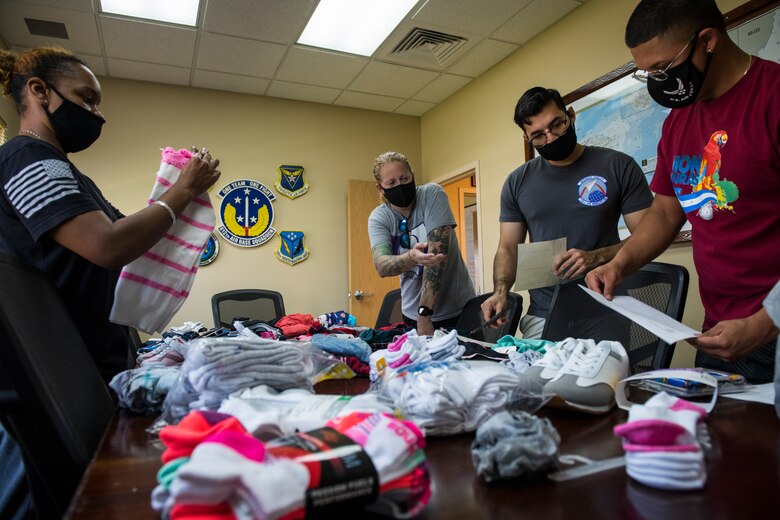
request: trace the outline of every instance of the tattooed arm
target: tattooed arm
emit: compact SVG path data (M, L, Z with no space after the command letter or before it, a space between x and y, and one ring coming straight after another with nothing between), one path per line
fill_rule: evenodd
M392 254L391 244L379 244L372 249L372 256L374 264L378 274L383 277L397 276L410 269L416 265L411 256L412 251L399 255Z
M390 244L379 244L372 249L372 257L378 274L382 277L397 276L417 265L421 265L425 267L436 265L446 260L446 255L441 253L427 252L428 242L417 243L411 250L399 255L393 255Z
M428 235L428 249L429 253L439 255L443 257L443 261L431 266L426 266L423 271L422 290L420 300L420 305L434 309L440 292L443 280L446 263L450 250L451 237L453 226L441 226L431 231ZM418 321L418 333L420 323L425 317L421 317Z

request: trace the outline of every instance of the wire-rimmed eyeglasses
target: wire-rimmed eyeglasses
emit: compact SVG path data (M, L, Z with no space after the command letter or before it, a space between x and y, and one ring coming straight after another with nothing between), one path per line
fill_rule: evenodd
M529 137L528 140L534 147L541 147L548 143L548 139L547 135L548 133L556 137L562 137L568 130L567 122L568 123L567 115L564 111L564 116L562 120L558 121L549 128L536 133Z
M660 70L648 71L637 69L631 76L636 80L645 83L650 79L660 82L668 80L668 71L675 63L685 51L696 40L701 29L696 31L686 44L668 65L664 68Z

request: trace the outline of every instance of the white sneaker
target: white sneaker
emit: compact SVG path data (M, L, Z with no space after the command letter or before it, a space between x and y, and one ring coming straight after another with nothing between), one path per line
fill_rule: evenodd
M547 348L543 357L535 362L523 373L523 377L529 379L542 386L546 384L558 375L560 369L565 365L574 349L578 345L578 341L573 338L568 338Z
M629 365L628 356L621 343L613 341L602 341L597 344L592 340L578 340L576 346L566 362L546 385L546 389L555 393L557 398L550 404L592 413L606 413L615 405L615 389L619 381L629 376Z

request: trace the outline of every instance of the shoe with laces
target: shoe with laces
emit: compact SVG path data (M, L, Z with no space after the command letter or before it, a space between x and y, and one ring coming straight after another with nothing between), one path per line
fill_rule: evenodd
M606 413L615 405L615 389L619 381L629 376L629 365L628 356L621 343L613 341L602 341L597 344L592 340L576 340L577 345L573 349L566 362L552 379L546 384L545 388L557 395L549 404L595 414Z
M550 381L557 376L561 368L565 365L574 349L578 343L574 338L566 338L566 339L546 348L545 353L542 358L533 363L523 374L524 377L542 386L546 385Z

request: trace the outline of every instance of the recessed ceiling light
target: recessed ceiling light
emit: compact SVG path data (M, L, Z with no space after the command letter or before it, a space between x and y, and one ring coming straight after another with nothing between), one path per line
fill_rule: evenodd
M198 11L200 0L101 0L102 12L173 23L192 26L196 26Z
M415 0L321 0L297 43L366 56L370 56L387 37L418 1Z

